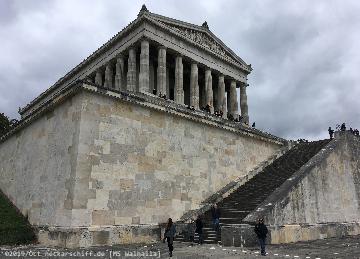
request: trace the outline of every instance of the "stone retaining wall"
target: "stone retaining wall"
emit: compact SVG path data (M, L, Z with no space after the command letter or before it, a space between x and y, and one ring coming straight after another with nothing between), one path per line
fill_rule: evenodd
M141 243L146 244L158 242L160 239L160 227L155 225L134 225L130 226L114 226L80 227L67 228L55 227L42 227L37 229L38 242L45 246L60 247L72 248L98 246L106 245L109 246L118 244Z
M234 179L244 176L259 164L274 154L281 146L275 143L244 136L228 130L196 122L155 109L151 109L94 93L84 92L82 96L82 108L80 130L77 175L75 186L74 204L80 213L79 220L85 225L157 224L166 221L170 216L176 222L186 211L198 208L201 202Z
M270 225L311 224L318 224L332 222L360 222L360 138L355 136L349 132L344 132L337 135L336 139L332 141L271 195L255 210L243 220L249 222L254 222L260 217L265 217L265 221Z
M170 216L176 222L186 211L199 208L201 202L233 180L244 177L258 165L276 153L284 144L284 140L205 113L201 111L190 111L171 102L160 100L156 103L156 97L118 92L78 83L46 105L40 108L34 116L20 122L19 126L0 140L0 161L5 161L0 168L0 187L24 215L28 215L30 223L42 229L48 228L73 229L112 226L116 228L132 227L136 229L138 225L155 225L166 221ZM138 238L129 238L127 242L139 242ZM44 235L39 232L40 241Z
M356 222L345 222L343 223L335 223L313 224L300 224L277 226L268 226L269 232L266 241L269 244L277 244L290 243L302 241L306 241L329 238L336 237L341 237L351 235L360 235L360 223ZM224 246L249 247L258 246L258 241L254 231L254 226L246 224L240 224L242 225L226 226L222 227L221 232L221 241Z

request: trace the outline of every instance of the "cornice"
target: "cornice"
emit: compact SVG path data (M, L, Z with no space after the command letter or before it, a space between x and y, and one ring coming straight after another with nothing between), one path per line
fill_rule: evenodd
M63 89L54 95L52 99L43 104L30 114L21 120L15 128L0 138L0 143L4 141L43 115L50 110L62 103L70 97L81 91L85 91L110 97L160 111L168 113L194 121L211 126L224 129L245 136L280 145L284 145L288 140L283 139L262 131L248 127L241 123L224 119L200 110L190 110L184 105L178 104L170 100L166 100L150 94L138 93L123 91L96 86L97 85L80 80L79 81Z

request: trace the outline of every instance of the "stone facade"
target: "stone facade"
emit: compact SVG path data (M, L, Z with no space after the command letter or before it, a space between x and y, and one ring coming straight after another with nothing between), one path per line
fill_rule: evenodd
M185 211L198 208L199 204L213 193L240 176L244 176L258 164L272 155L278 150L280 145L240 136L222 129L218 129L165 113L105 97L84 93L82 97L82 105L79 142L77 177L75 184L76 209L82 210L87 221L82 223L91 225L136 224L157 224L171 217L177 221Z
M115 239L121 242L151 242L158 238L157 232L150 227L162 223L169 217L178 220L187 211L199 208L201 202L233 180L245 176L256 166L276 153L284 145L281 141L252 129L240 129L221 123L215 116L206 118L206 113L190 112L185 116L184 111L176 112L177 104L165 101L169 106L148 99L145 103L137 94L132 96L111 90L105 90L91 85L81 84L56 98L50 106L46 106L30 120L21 122L17 129L2 138L0 146L0 158L5 162L0 169L0 187L24 215L28 215L30 223L39 228L39 240L50 239L43 244L52 244L63 245L66 239L70 247L79 245L86 228L97 228L96 232L125 233L122 229L126 226L143 229L130 234L126 234L109 239L107 244L112 244ZM139 233L147 233L146 241Z
M263 217L270 231L268 238L268 243L274 244L304 241L360 234L360 159L360 139L349 132L339 132L334 140L333 140L281 186L243 220L246 222L256 223L258 218ZM253 226L245 224L241 225L222 228L222 240L224 245L251 246L256 243L256 237L253 231Z
M44 246L53 246L71 248L98 246L106 245L108 246L121 244L140 243L142 244L147 243L154 243L159 241L161 235L159 226L145 226L137 225L129 226L123 225L121 226L110 226L100 227L96 226L92 227L74 227L70 228L56 227L41 227L37 229L38 233L38 241Z
M279 225L299 223L303 223L312 224L328 222L360 222L360 140L350 134L343 134L338 137L336 146L326 159L319 161L315 165L302 181L294 188L291 191L281 202L276 204L272 212L268 217L268 221L273 225Z
M258 208L258 211L251 214L244 220L253 222L259 214L264 214L269 225L306 224L315 224L331 222L360 222L360 159L360 139L349 133L341 134L316 156L304 167L299 170L292 178L271 196ZM271 204L271 206L266 206L266 204Z
M72 199L73 195L72 190L76 173L77 162L76 159L79 146L79 139L81 104L78 98L70 98L60 106L43 114L40 118L36 119L24 129L18 131L0 144L0 161L2 161L0 168L0 188L23 214L28 216L30 223L34 225L63 226L70 226L72 223L72 217L78 215L78 211L72 209Z
M268 226L269 233L266 240L266 244L283 244L304 241L308 241L320 239L349 236L354 235L360 235L360 222L353 222L333 223L329 223L313 224L296 224L276 226ZM258 240L254 232L254 226L246 224L242 224L234 226L224 226L221 230L221 241L224 246L249 247L253 247L258 245Z

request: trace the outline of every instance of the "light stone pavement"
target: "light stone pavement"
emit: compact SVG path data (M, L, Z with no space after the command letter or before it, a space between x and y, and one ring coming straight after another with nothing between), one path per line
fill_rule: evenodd
M34 245L30 246L16 247L0 247L0 258L82 258L168 258L167 248L166 244L160 243L150 245L126 245L107 247L95 247L87 249L62 249L46 248ZM271 245L267 246L267 250L268 254L266 258L276 258L321 259L340 258L349 259L360 258L360 236L355 236L351 237L336 238L283 245ZM174 242L175 249L173 258L185 259L196 258L219 258L223 259L244 258L262 258L257 248L224 247L217 245L191 245L187 243Z

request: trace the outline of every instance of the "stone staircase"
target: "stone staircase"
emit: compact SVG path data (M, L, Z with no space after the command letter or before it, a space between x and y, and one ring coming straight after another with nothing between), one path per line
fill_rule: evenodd
M237 224L244 224L243 220L248 214L254 210L274 191L279 187L325 146L330 140L322 140L318 141L301 143L297 144L283 155L277 159L271 164L264 168L263 171L257 174L247 182L217 204L221 211L221 215L220 222L221 226ZM203 217L204 227L203 231L204 239L204 243L215 243L220 242L221 236L213 230L211 215L211 211L209 210L204 213ZM183 235L179 235L177 238L178 241L185 241ZM195 235L195 243L198 237Z

